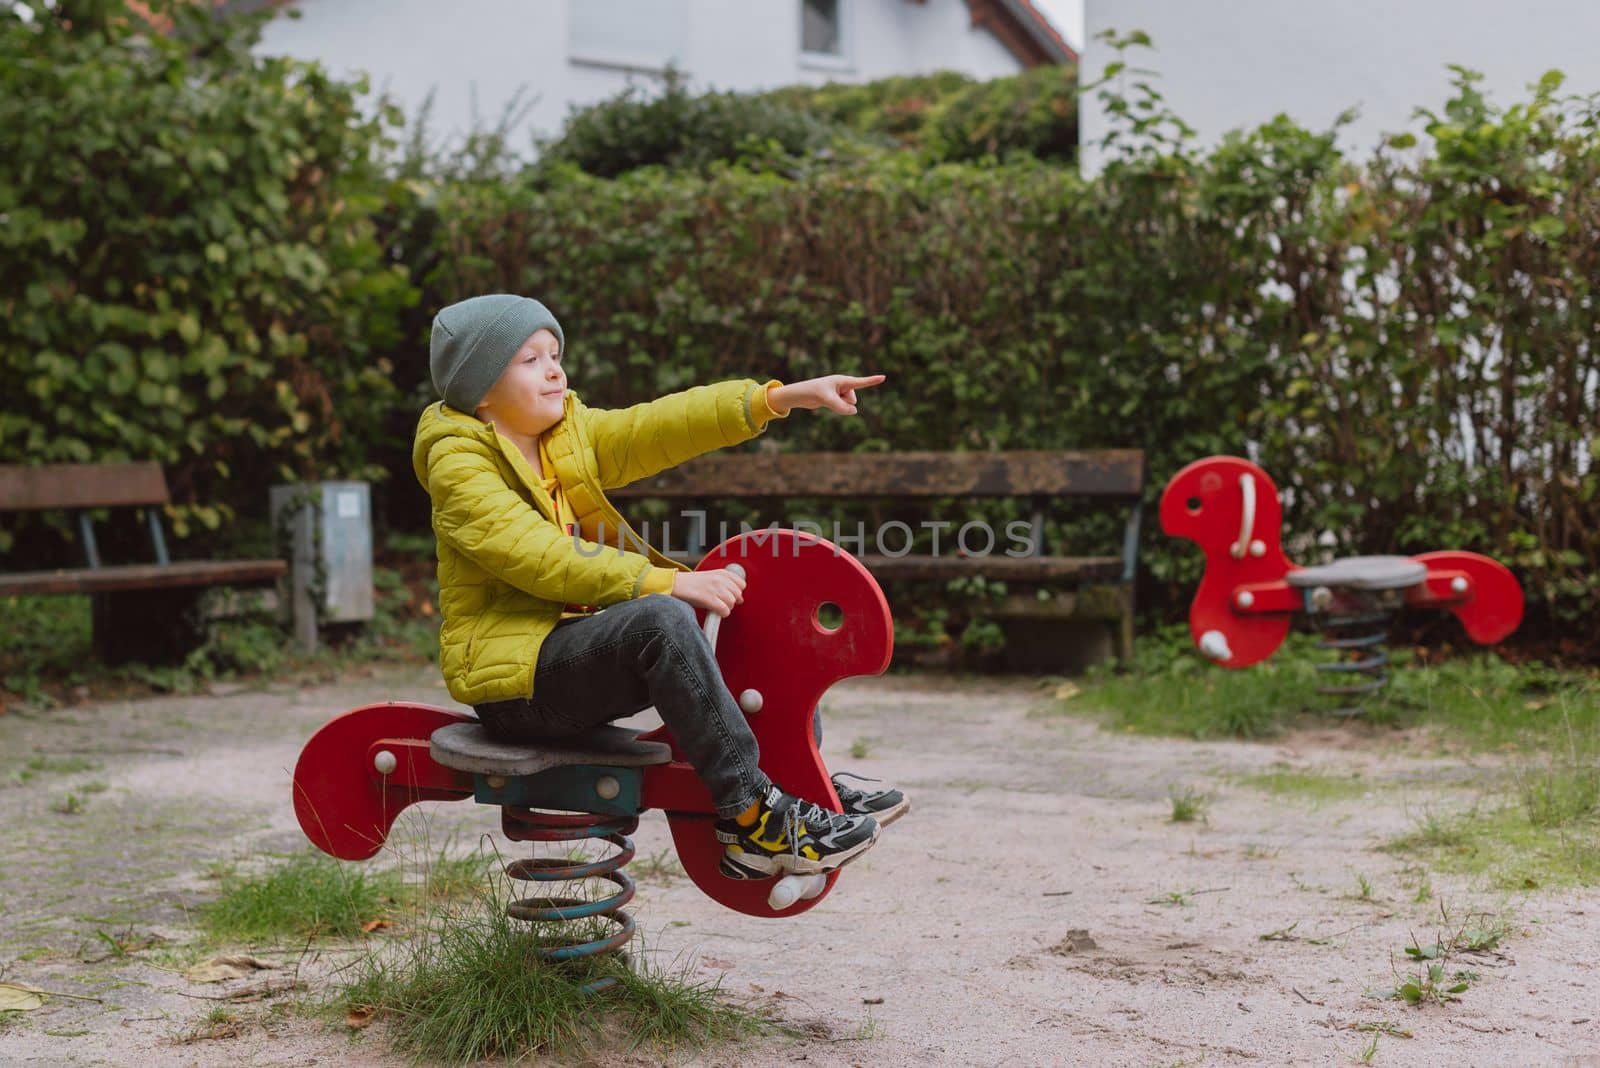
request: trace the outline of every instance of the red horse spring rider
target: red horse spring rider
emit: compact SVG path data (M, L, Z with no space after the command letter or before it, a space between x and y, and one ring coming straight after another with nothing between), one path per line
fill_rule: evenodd
M734 910L760 917L799 915L828 895L840 873L738 882L718 872L723 848L712 832L715 815L710 796L664 727L643 735L609 725L571 739L531 746L491 740L472 714L403 701L365 706L337 716L316 732L303 749L294 773L294 807L301 826L314 845L338 859L363 860L378 853L399 813L414 802L466 800L499 806L505 837L520 841L604 840L617 848L614 855L586 864L553 857L514 861L506 869L511 878L538 882L605 879L617 884L618 892L597 902L558 896L512 902L509 914L528 921L561 921L606 916L617 928L609 938L541 951L553 960L618 950L633 936L633 919L621 909L634 896L634 883L622 869L635 854L630 835L644 809L664 810L684 872L710 897ZM743 568L747 581L742 604L725 619L701 613L726 683L747 716L758 743L762 770L788 790L840 807L812 732L813 711L826 691L840 678L884 672L892 656L893 628L888 605L878 584L858 560L824 539L798 531L763 530L732 537L704 557L695 570ZM818 614L828 604L842 611L842 622L828 628Z
M1507 568L1491 558L1465 551L1428 552L1415 556L1360 556L1304 568L1289 562L1281 547L1282 510L1276 486L1259 466L1238 457L1220 456L1194 461L1172 477L1159 502L1162 530L1196 542L1206 554L1205 572L1190 608L1190 630L1205 657L1226 668L1243 668L1270 657L1285 639L1295 615L1302 614L1327 634L1321 645L1351 657L1318 669L1364 676L1361 682L1322 689L1335 696L1360 696L1387 684L1384 620L1401 607L1442 608L1454 614L1473 640L1484 645L1502 640L1516 629L1524 612L1521 586Z

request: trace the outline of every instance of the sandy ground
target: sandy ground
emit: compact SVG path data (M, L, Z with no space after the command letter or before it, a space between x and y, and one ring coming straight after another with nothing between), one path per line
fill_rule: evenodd
M894 781L912 793L915 809L850 869L823 905L794 921L759 921L722 910L681 877L644 876L635 908L649 951L692 966L808 1037L780 1034L677 1059L711 1065L1354 1064L1383 1025L1371 1063L1383 1065L1600 1065L1600 987L1591 962L1600 945L1600 890L1498 893L1471 879L1429 872L1434 900L1417 903L1415 860L1376 847L1414 828L1419 813L1467 805L1477 770L1391 736L1379 745L1332 730L1253 744L1140 739L1104 732L1087 719L1030 716L1044 698L1035 680L896 676L841 683L825 701L828 763ZM381 1026L353 1035L264 1001L242 1006L239 1033L193 1040L219 989L187 983L179 973L189 908L212 892L206 869L239 858L302 847L289 804L288 771L305 736L332 713L377 699L446 700L429 669L410 668L317 685L73 707L38 716L0 716L0 772L33 755L99 764L0 787L0 977L64 994L0 1032L0 1065L382 1065L407 1063L385 1049ZM1499 949L1449 964L1478 975L1457 1003L1410 1008L1388 998L1408 944L1444 931L1439 902L1458 918L1480 909L1514 921ZM1288 768L1354 777L1371 788L1337 801L1267 793L1238 777ZM462 804L423 806L435 840L458 828L468 841L498 824L489 809ZM107 959L99 932L172 937L176 945ZM1170 823L1170 791L1190 787L1212 797L1204 823ZM670 847L665 821L649 813L636 836L641 858ZM314 988L339 955L302 961ZM82 812L59 811L68 792L80 795Z

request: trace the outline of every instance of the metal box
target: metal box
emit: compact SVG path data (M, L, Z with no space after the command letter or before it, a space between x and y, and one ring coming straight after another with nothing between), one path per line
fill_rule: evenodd
M270 508L274 531L290 563L288 607L296 636L303 648L315 649L318 623L370 621L374 613L373 546L369 483L358 481L336 481L275 486L270 489Z

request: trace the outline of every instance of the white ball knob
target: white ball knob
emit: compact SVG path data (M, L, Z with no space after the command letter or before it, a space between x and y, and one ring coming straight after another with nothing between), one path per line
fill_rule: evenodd
M1257 539L1251 542L1250 547L1250 555L1258 558L1264 556L1266 550L1266 546L1262 540Z
M1451 590L1457 594L1462 594L1467 591L1469 584L1467 578L1458 576L1452 579L1450 586Z
M1247 609L1253 606L1255 599L1253 593L1249 591L1242 591L1237 598L1237 603L1239 607Z
M397 757L389 750L380 750L374 756L373 764L375 769L380 775L387 776L393 773L397 767Z
M763 694L758 690L751 688L741 692L738 699L739 707L748 715L754 715L760 712L764 704Z
M1220 661L1226 661L1231 659L1233 655L1226 637L1220 630L1210 630L1202 634L1199 643L1199 648L1204 655L1213 660Z
M812 899L820 895L826 887L828 877L824 874L798 875L791 874L778 878L769 894L768 901L769 907L779 911L790 907L798 901L804 899Z
M605 800L613 800L620 794L620 784L618 779L611 775L603 775L596 781L595 788L596 795Z
M725 569L730 572L737 575L742 578L747 578L747 573L744 567L737 563L731 563Z

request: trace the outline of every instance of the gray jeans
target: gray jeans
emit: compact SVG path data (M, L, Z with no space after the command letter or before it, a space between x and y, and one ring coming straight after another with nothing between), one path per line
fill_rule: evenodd
M719 817L741 813L766 792L770 781L758 766L758 746L742 712L727 687L691 605L676 598L655 594L607 607L592 616L562 620L543 642L536 668L535 697L480 704L475 710L491 735L510 741L533 741L569 736L654 706L712 796Z

